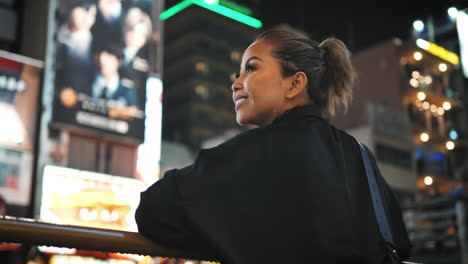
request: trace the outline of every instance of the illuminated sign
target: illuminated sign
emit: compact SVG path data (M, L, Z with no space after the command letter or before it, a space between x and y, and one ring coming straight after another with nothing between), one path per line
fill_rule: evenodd
M463 69L464 74L465 78L468 78L468 16L466 8L465 10L458 11L457 20L457 26L458 36L460 47L460 51Z
M454 53L450 51L446 50L446 49L431 42L421 39L417 39L416 41L416 45L420 48L436 56L453 64L456 65L459 63L459 57Z
M234 6L231 2L227 1L221 1L199 0L184 0L161 13L160 18L161 20L165 20L171 17L185 9L191 5L194 4L212 11L232 19L250 26L256 28L262 28L262 22L243 13L249 13L250 15L250 10L245 8L242 10L239 9L239 5ZM230 8L235 8L235 10Z
M42 193L40 215L41 220L48 221L59 224L67 224L119 230L128 231L137 231L134 215L139 202L140 194L147 187L140 180L61 167L48 165L44 169L42 188Z

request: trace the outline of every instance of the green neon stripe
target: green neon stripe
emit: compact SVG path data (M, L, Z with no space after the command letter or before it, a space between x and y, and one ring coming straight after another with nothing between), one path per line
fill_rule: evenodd
M193 0L193 3L210 10L214 12L218 13L232 19L253 27L256 28L260 28L263 26L262 25L261 21L236 11L220 5L210 5L205 2L202 0Z
M257 28L262 28L262 23L261 21L241 13L218 4L208 4L202 0L185 0L175 5L162 13L161 12L160 19L165 20L169 18L178 13L192 4L197 4L197 5L217 13L250 26Z
M176 14L184 9L188 7L193 3L192 0L185 0L175 5L161 13L160 18L160 20L165 20Z

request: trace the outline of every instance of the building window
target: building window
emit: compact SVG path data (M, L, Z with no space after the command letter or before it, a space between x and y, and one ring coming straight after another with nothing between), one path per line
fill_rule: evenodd
M410 151L402 150L386 145L379 143L376 146L376 154L379 161L390 164L400 167L408 169L412 169L411 159L412 161L411 153Z
M197 85L195 88L195 93L204 99L207 99L209 96L209 92L207 88L205 87L207 86L201 85Z
M231 51L230 56L231 60L235 62L240 62L242 57L241 53L238 51Z
M197 72L205 73L205 74L209 72L209 67L207 63L203 62L198 62L195 64L195 68Z

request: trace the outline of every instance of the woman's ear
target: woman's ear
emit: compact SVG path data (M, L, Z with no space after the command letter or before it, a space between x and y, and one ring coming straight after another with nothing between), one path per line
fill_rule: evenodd
M304 72L301 71L294 74L294 75L290 77L291 79L291 84L287 91L286 96L287 99L293 99L303 94L303 93L307 94L307 84L308 80L307 77Z

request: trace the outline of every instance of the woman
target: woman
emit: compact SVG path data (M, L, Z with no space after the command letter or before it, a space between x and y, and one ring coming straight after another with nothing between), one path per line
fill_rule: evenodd
M240 74L232 86L237 122L244 125L251 124L258 126L214 148L201 150L194 164L185 168L167 172L163 178L143 193L136 217L140 232L151 239L166 246L192 250L218 256L222 263L244 264L249 263L384 263L385 253L371 202L365 173L358 145L351 136L331 126L327 121L339 103L346 106L351 96L355 75L344 44L336 39L328 39L319 45L308 38L283 29L273 29L263 33L248 47L243 55ZM403 260L408 257L410 246L397 202L379 172L375 160L372 158L398 252Z

